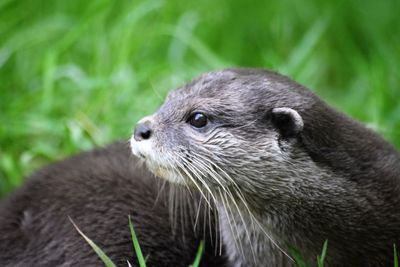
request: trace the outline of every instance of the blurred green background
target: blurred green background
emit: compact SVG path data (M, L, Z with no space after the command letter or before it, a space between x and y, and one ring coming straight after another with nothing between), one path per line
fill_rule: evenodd
M5 195L23 182L24 176L43 165L71 154L120 139L127 139L139 118L156 110L167 91L205 71L231 66L253 66L274 69L289 76L310 88L335 107L362 121L382 134L400 148L400 18L400 0L384 1L369 0L293 1L281 0L259 1L229 0L180 1L176 0L116 1L106 0L92 1L70 0L66 1L16 0L0 0L0 197Z

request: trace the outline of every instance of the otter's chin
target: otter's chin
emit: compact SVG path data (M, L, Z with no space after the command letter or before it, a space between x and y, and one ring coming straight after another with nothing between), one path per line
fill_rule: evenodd
M148 168L154 175L158 177L166 180L173 183L178 184L183 184L185 183L183 179L179 174L164 167L160 166L156 166L146 161L146 164Z

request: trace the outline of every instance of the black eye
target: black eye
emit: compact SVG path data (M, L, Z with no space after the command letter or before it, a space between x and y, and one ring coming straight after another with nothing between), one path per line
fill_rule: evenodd
M191 125L197 128L201 128L206 126L208 122L208 120L206 116L202 113L195 113L191 115L188 121Z

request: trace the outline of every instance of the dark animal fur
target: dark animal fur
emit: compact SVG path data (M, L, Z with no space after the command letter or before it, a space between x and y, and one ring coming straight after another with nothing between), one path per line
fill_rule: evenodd
M160 191L159 181L145 170L137 166L137 160L131 155L127 145L122 143L82 154L49 166L41 170L28 179L25 185L2 202L0 208L0 266L5 267L48 266L105 266L93 250L72 226L69 217L76 223L79 228L101 248L119 266L128 266L127 260L134 266L138 266L129 231L128 214L131 216L144 256L148 256L147 261L148 266L189 266L194 260L200 241L203 237L203 230L199 233L193 233L193 224L181 224L179 217L177 221L176 234L172 232L167 201L169 189L168 185ZM223 258L214 256L213 243L206 241L206 253L202 259L202 266L217 266L223 262Z

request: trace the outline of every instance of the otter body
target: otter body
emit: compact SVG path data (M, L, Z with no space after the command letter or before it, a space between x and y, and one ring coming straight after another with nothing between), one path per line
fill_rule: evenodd
M205 238L205 253L202 258L202 266L222 266L223 256L214 256L213 244L203 232L202 214L197 224L201 225L194 230L194 214L187 206L181 205L175 199L175 210L170 210L168 199L173 197L172 186L164 185L146 170L139 166L136 158L132 156L126 143L119 143L108 147L88 152L46 167L29 178L25 184L0 204L0 266L6 267L39 266L104 266L100 259L73 226L70 219L77 225L82 232L96 243L111 259L118 266L128 266L127 260L134 266L138 265L129 229L128 216L130 215L143 253L148 266L189 266L194 260L201 240ZM194 198L198 197L194 193L190 197ZM179 214L187 216L183 219ZM171 219L172 212L175 217Z
M221 233L231 266L291 266L295 264L290 252L295 248L309 265L314 265L325 241L329 240L326 262L329 266L389 266L393 264L393 244L400 244L400 157L398 152L379 136L359 123L336 111L304 87L277 73L254 69L229 69L204 74L190 83L170 93L165 102L156 113L140 121L131 140L132 153L144 158L149 169L159 176L178 184L188 184L213 201L217 207Z

